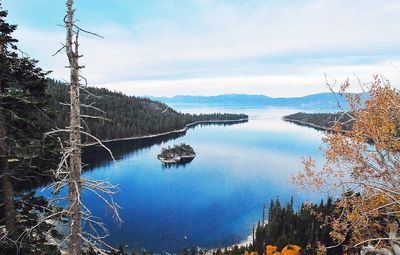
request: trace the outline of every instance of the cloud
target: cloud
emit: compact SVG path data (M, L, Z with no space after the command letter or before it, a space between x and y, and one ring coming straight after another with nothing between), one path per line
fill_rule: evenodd
M381 63L380 65L362 66L348 66L332 67L327 70L321 67L315 69L307 75L297 74L285 75L245 76L232 76L226 77L204 78L172 79L168 80L164 79L140 80L112 83L101 83L97 85L112 90L121 91L129 95L146 96L166 96L170 97L176 95L217 95L229 93L242 94L260 94L275 97L293 97L329 91L326 81L333 85L339 86L348 78L351 84L350 90L356 92L361 92L359 82L366 84L372 81L372 75L375 74L381 75L385 78L390 80L392 84L400 84L400 72L395 68L400 65L399 61L394 66L389 63Z
M326 1L319 0L299 1L279 1L190 1L191 4L177 9L180 13L167 11L179 6L179 2L171 1L171 6L161 6L156 13L151 11L141 20L137 20L131 25L118 23L118 13L105 17L105 21L89 29L104 35L105 40L86 36L81 39L81 50L84 55L81 63L87 65L84 74L94 85L113 84L123 92L138 94L189 94L250 93L276 95L297 95L324 90L324 72L339 79L352 76L354 72L367 79L373 74L383 72L388 76L396 78L390 62L400 62L400 35L397 31L397 26L400 22L400 2L396 0L388 0L383 4L377 0L351 1L338 0ZM17 34L25 51L41 61L45 68L54 70L53 77L64 78L68 77L65 56L50 57L64 39L64 33L61 28L59 32L25 26L20 26ZM81 24L85 23L85 16L81 15ZM161 7L166 8L164 14Z

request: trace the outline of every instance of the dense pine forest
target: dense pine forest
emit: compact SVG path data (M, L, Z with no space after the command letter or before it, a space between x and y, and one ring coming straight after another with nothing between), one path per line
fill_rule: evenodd
M106 140L155 134L167 132L184 128L188 124L199 121L230 120L248 119L248 116L244 114L228 114L224 113L206 114L184 114L176 111L164 103L153 101L148 98L129 96L102 88L86 87L81 95L81 102L85 107L80 108L82 115L92 116L96 115L102 117L98 119L87 117L83 125L89 127L91 134L102 140ZM61 128L68 126L69 96L68 92L69 87L57 81L48 79L48 91L50 95L50 106L57 111L54 123L54 127Z
M297 245L302 248L302 254L312 255L317 253L318 243L328 246L332 246L336 244L330 235L331 230L330 226L326 222L327 216L334 214L335 204L330 197L325 203L322 199L320 204L303 203L297 211L294 207L293 198L285 205L281 205L280 199L271 200L267 213L258 223L254 231L254 243L247 247L243 247L234 246L233 249L218 250L213 254L224 254L237 255L244 254L246 250L250 252L253 251L259 254L265 254L265 249L267 245L275 245L279 251L289 244ZM327 254L341 254L342 250L341 245L333 249L329 249Z
M329 130L334 128L335 124L341 124L341 130L350 130L353 123L348 115L342 112L330 113L309 113L300 112L292 114L283 117L284 121L292 122L296 124L301 125L312 127L321 130Z
M271 201L268 214L268 218L265 223L259 222L256 229L255 245L254 249L260 253L264 250L266 244L273 244L281 249L288 244L295 244L300 246L305 252L305 254L315 254L318 242L328 246L334 245L335 243L330 236L331 229L325 224L326 217L334 213L334 204L331 198L328 198L326 202L323 201L319 204L313 204L303 203L298 211L293 208L293 199L283 207L279 200ZM341 246L340 249L330 250L328 254L336 254L341 251Z

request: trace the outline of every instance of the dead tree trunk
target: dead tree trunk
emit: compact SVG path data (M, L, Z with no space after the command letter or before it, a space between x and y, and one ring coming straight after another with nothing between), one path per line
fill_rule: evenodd
M69 173L69 226L70 230L69 245L69 250L70 254L79 255L81 254L81 147L80 124L79 84L78 43L78 31L74 34L74 17L73 0L67 0L67 14L65 22L67 30L66 41L66 49L69 62L70 74L70 124L69 143L70 150ZM75 40L73 39L74 35L76 35Z
M16 233L16 219L15 215L14 194L14 188L11 179L11 175L8 163L8 150L9 150L7 141L8 137L7 126L7 122L5 110L1 107L5 88L4 87L4 81L1 81L0 84L0 167L1 181L3 192L3 205L5 217L5 223L8 233L12 235ZM4 55L4 47L2 44L0 47L0 55Z

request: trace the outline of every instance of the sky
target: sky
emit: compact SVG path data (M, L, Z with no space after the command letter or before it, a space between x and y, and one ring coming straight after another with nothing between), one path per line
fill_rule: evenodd
M103 87L136 96L213 95L233 93L259 94L277 97L293 97L327 91L326 81L339 85L349 77L353 91L359 90L359 80L363 83L369 83L375 74L381 75L390 81L393 86L400 86L400 0L394 0L200 0L75 0L78 25L85 29L103 35L103 39L89 35L81 35L80 51L84 56L80 61L86 68L82 71L91 86ZM61 80L68 80L67 58L65 54L51 55L58 50L65 39L65 31L61 25L65 14L65 0L0 0L9 12L8 22L19 25L14 37L20 40L19 47L31 57L39 60L39 66L52 71L51 77Z

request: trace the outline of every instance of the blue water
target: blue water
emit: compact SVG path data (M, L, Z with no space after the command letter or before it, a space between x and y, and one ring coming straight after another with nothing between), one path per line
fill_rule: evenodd
M120 211L124 224L116 224L104 205L92 195L84 193L84 200L93 213L102 218L109 228L110 234L109 242L114 245L121 244L137 251L144 249L156 252L180 252L185 248L190 248L197 245L201 247L222 247L242 241L250 234L253 225L262 216L262 204L278 197L283 202L288 201L292 195L297 206L305 200L318 201L324 194L298 193L290 182L290 175L302 170L301 158L305 156L313 156L320 160L322 155L319 149L321 142L321 132L282 121L281 116L299 111L299 109L265 108L260 109L238 108L190 108L178 106L182 112L243 112L250 116L249 122L235 125L221 126L203 126L188 130L186 135L174 139L135 146L126 145L117 162L104 161L84 174L94 179L108 179L115 184L119 184L120 191L114 198L124 208ZM192 145L198 156L189 164L180 167L164 168L156 156L164 146L185 143ZM117 149L122 147L114 144Z

